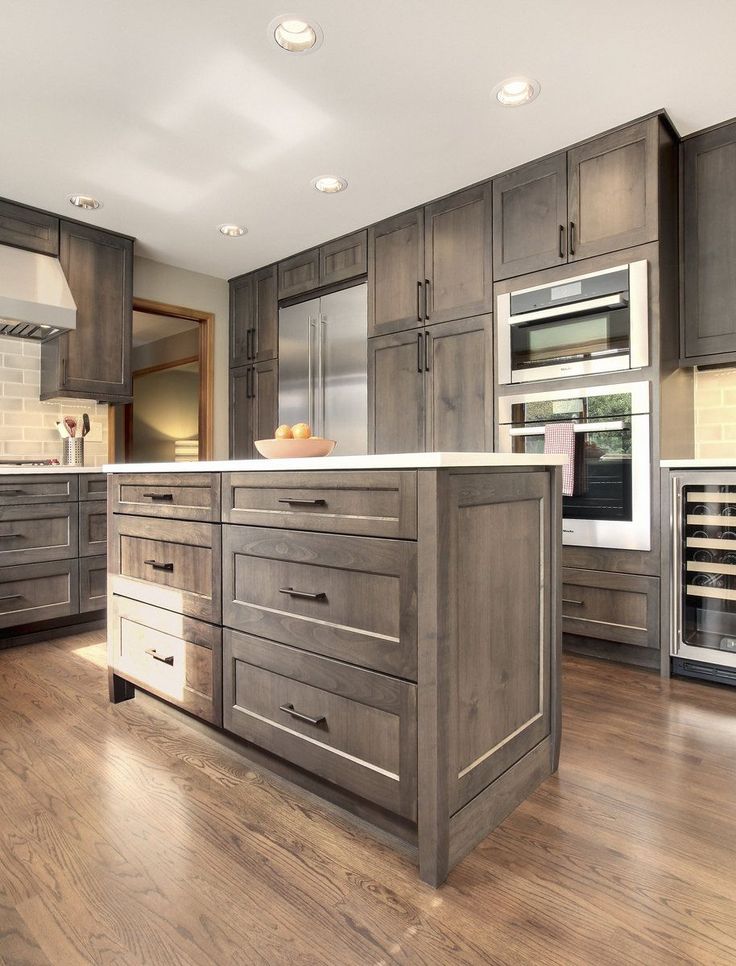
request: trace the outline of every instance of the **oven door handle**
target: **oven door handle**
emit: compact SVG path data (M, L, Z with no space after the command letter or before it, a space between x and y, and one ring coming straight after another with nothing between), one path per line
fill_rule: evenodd
M575 424L573 428L575 433L618 431L626 429L626 423L622 420L615 421L583 423ZM533 427L511 427L508 431L511 436L523 437L530 436L539 436L544 435L545 430L545 426L537 426Z
M628 300L622 293L604 296L579 302L556 306L516 315L512 314L509 319L510 325L517 325L542 320L582 314L598 309L609 308L613 309L622 307L628 304Z

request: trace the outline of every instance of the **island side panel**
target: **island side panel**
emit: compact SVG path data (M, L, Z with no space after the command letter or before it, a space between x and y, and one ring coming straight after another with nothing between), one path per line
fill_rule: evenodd
M107 622L107 654L108 676L108 691L110 703L118 703L135 698L135 689L133 684L116 674L113 669L115 663L114 646L114 635L112 631L112 623L113 617L111 579L117 565L114 553L117 541L114 535L114 520L115 482L113 474L108 474L107 481L107 608L106 616Z

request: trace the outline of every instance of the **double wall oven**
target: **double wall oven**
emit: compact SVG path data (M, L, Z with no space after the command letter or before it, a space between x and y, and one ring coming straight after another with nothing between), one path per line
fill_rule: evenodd
M585 386L501 397L498 401L499 451L511 453L543 453L545 444L545 426L557 422L573 423L575 444L575 481L573 495L563 497L563 543L576 546L648 551L651 547L650 383L643 381L611 385Z

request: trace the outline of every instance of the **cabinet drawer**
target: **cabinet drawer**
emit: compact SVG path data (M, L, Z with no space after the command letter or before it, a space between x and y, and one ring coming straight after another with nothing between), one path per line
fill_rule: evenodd
M249 741L368 800L414 821L417 811L416 770L417 766L416 705L416 685L228 630L224 631L223 683L224 727Z
M416 537L416 475L415 471L338 473L315 471L303 473L260 472L223 474L223 518L225 522L302 530L412 539Z
M111 636L110 661L116 673L200 718L222 726L222 676L221 629L197 620L185 618L143 603L113 596L108 624Z
M107 558L103 556L94 556L79 559L79 611L83 613L105 609L107 604Z
M220 518L219 474L196 473L168 474L143 474L113 475L112 502L114 512L174 519L217 522Z
M181 613L219 624L221 613L221 529L219 525L168 520L158 520L114 515L113 520L114 533L110 545L111 588L113 592Z
M80 501L95 500L102 500L106 499L107 493L107 477L103 474L96 474L92 475L79 475L78 480Z
M225 526L223 565L223 624L305 650L416 680L417 658L417 574L416 545L411 542L273 530L262 527Z
M0 628L72 615L78 612L78 561L74 559L42 563L29 564L0 569Z
M47 506L34 505L28 506L0 506L0 568L17 564L30 563L72 558L78 556L78 511L77 504L53 503Z
M81 557L107 553L107 508L106 503L99 500L92 499L79 504L79 556Z
M27 476L0 476L0 506L23 505L57 502L76 502L78 493L77 478L73 475L64 476L50 473L47 477L41 475Z
M562 611L563 632L644 647L659 647L659 578L653 577L563 568Z

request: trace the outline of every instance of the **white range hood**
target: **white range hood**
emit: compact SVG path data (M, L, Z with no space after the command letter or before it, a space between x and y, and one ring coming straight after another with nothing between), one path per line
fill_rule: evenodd
M0 335L41 340L54 337L62 332L75 329L77 309L59 260L53 257L6 246L0 244Z

